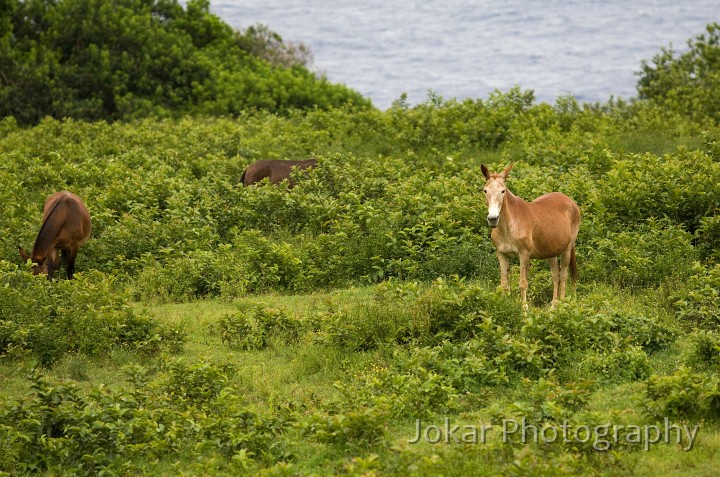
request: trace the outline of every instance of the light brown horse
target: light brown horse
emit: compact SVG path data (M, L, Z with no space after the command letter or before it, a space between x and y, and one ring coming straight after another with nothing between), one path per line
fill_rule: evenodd
M53 194L48 197L44 205L43 222L33 247L32 254L28 255L22 248L18 247L21 257L26 261L30 258L34 264L33 271L36 275L42 273L47 273L48 279L52 279L53 273L60 267L60 258L58 252L62 254L62 261L65 267L68 280L73 278L77 254L81 245L87 241L91 233L91 221L89 212L86 206L78 196L68 191L62 191Z
M514 195L507 189L505 182L514 164L512 164L499 173L491 173L485 165L480 166L486 181L484 189L488 208L487 223L493 228L491 238L497 250L501 276L501 289L509 290L508 277L511 258L520 258L520 286L523 306L527 308L527 276L530 259L546 259L550 266L554 285L552 305L554 307L559 299L565 299L567 275L569 269L574 286L577 279L577 271L575 253L575 244L579 229L580 217L579 208L571 198L559 192L554 192L543 195L529 203Z
M304 169L310 169L317 166L317 159L309 159L307 160L261 160L249 165L244 171L240 180L242 184L246 186L254 184L267 177L271 184L277 184L286 179L289 181L289 187L293 187L295 182L291 175L293 168Z

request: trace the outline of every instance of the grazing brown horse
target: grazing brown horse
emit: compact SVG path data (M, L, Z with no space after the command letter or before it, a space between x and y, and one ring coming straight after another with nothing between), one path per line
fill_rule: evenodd
M554 307L559 299L565 299L567 275L569 269L574 285L577 278L577 271L575 255L575 244L579 229L580 217L579 208L571 198L559 192L554 192L543 195L529 203L514 195L507 189L505 182L513 166L512 164L499 173L491 173L485 165L480 166L486 181L484 189L488 208L487 223L493 228L491 237L497 251L501 275L501 289L509 290L508 277L510 265L510 258L520 258L520 286L523 306L527 309L527 276L530 259L546 259L550 266L554 285L552 305Z
M254 184L267 177L271 184L277 184L286 179L289 181L289 187L293 187L296 183L291 176L294 167L301 169L310 169L317 166L317 159L309 159L307 160L261 160L249 165L244 171L240 180L242 184L246 186Z
M47 273L48 279L52 279L53 272L59 268L60 262L59 251L62 256L62 261L65 267L68 280L73 278L77 252L81 245L87 241L91 233L91 221L89 211L81 199L76 195L67 191L62 191L50 195L44 203L43 222L33 247L32 254L28 255L22 248L18 247L21 257L26 261L30 258L34 264L33 271L36 275L42 273Z

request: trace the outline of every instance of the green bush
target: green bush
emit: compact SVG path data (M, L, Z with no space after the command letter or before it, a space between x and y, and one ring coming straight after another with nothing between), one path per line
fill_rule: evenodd
M161 390L173 398L194 403L208 402L218 397L224 388L228 387L229 380L235 375L236 371L234 366L228 363L219 365L211 362L187 363L181 359L175 359L166 363L168 377Z
M656 287L665 281L671 279L685 279L692 273L693 263L697 258L697 250L692 246L691 235L680 226L673 225L666 220L657 220L650 218L642 225L615 232L608 229L595 231L595 236L591 237L578 253L584 257L581 271L586 279L614 284L622 288Z
M315 339L319 342L348 351L366 351L381 348L398 343L406 343L412 340L417 334L417 317L399 304L383 303L370 303L360 308L337 307L331 300L327 305L327 309L315 314L309 318L315 330Z
M223 343L231 347L247 350L254 350L263 349L273 342L292 344L297 342L306 329L306 325L298 319L289 317L283 310L258 306L228 314L221 317L217 325L217 329Z
M706 26L706 33L699 35L693 40L688 41L688 50L677 56L671 48L663 48L660 53L654 56L651 62L643 61L638 84L639 97L653 100L665 107L696 118L706 116L712 118L716 121L720 120L720 110L716 109L719 103L717 93L720 82L720 46L720 24L712 23Z
M699 254L700 258L710 263L716 264L720 263L720 215L716 215L718 211L713 211L713 215L702 217L698 228L695 232L695 241Z
M389 418L388 413L382 409L371 407L365 409L349 410L345 413L331 414L326 415L318 414L311 416L305 423L304 432L320 442L329 443L354 450L370 448L382 442L385 436Z
M356 389L358 396L354 400L359 401L365 397L366 401L365 405L376 406L388 403L391 416L405 419L427 417L434 413L449 412L457 410L458 402L458 392L446 380L443 376L431 370L420 367L413 369L381 369L366 377L362 389Z
M720 321L720 265L708 268L696 263L693 269L693 273L684 285L671 295L670 299L677 318L681 320L685 320L704 328L716 329Z
M591 353L582 358L579 367L583 374L589 379L593 379L608 383L614 383L631 382L646 379L650 374L650 365L648 355L642 348L636 346L632 346L626 349L608 353Z
M46 116L96 120L131 119L152 116L180 116L187 113L220 115L237 114L246 109L262 108L277 112L295 108L332 108L346 105L364 108L370 102L343 85L333 85L324 77L318 77L309 71L299 55L272 32L255 27L242 33L237 32L210 12L208 0L192 0L183 5L176 0L140 2L132 0L113 1L101 0L23 1L13 0L2 14L8 34L0 37L0 61L3 65L3 80L0 84L0 117L13 116L22 124L34 124ZM268 37L275 39L272 43L265 41Z
M645 383L642 404L646 413L657 419L668 418L694 419L703 418L717 419L720 415L720 386L716 376L697 373L686 367L681 367L671 375L667 376L651 375Z
M162 462L169 457L178 461L191 452L201 463L204 456L226 463L241 461L246 469L262 464L274 464L288 459L284 434L298 418L292 409L274 409L262 414L251 410L237 398L237 390L223 392L233 367L204 362L193 364L175 360L167 365L168 376L162 376L155 382L146 382L147 372L141 369L131 370L133 384L127 392L103 386L86 389L37 374L32 376L32 393L17 402L3 402L0 406L0 440L3 444L3 452L0 456L0 471L7 472L89 475L108 474L143 474L165 466Z
M642 225L646 223L648 218L669 220L669 225L682 225L686 230L693 232L698 228L701 218L712 213L720 204L720 164L705 152L679 148L677 152L660 157L653 154L637 154L613 161L612 166L600 180L596 189L597 197L593 198L593 212L602 216L604 221L615 224L615 228Z
M702 370L720 370L720 337L717 331L709 330L700 330L694 332L689 335L690 344L686 359L686 362L694 368Z
M398 354L396 358L399 367L409 372L414 369L427 369L442 377L447 384L462 394L476 393L484 386L492 386L507 383L509 379L507 373L513 371L510 365L502 355L493 356L486 353L484 343L478 340L472 340L462 343L454 343L447 341L439 345L432 347L415 348L406 355Z
M126 303L126 298L115 286L112 280L98 272L79 272L76 279L51 282L42 276L34 276L6 262L0 262L0 306L2 313L0 324L0 352L6 359L16 359L29 354L44 366L50 366L67 353L75 352L93 356L103 355L115 348L124 348L154 354L163 349L176 350L181 349L186 337L183 331L157 322L146 316L137 312Z
M650 317L619 311L607 311L594 306L585 306L573 304L563 304L554 310L536 311L529 316L522 328L522 334L529 339L541 342L558 362L562 363L569 359L574 361L576 352L594 351L604 354L608 354L637 347L650 351L654 351L665 348L674 341L678 331L674 328L664 323L657 317Z

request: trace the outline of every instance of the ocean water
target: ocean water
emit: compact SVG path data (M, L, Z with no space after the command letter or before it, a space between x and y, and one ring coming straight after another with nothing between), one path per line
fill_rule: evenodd
M288 41L307 45L313 53L313 69L337 83L343 83L371 99L377 108L386 109L405 92L410 105L425 101L429 91L446 99L457 98L485 99L495 90L506 91L516 85L534 91L536 101L553 103L558 96L572 95L580 102L605 102L612 97L628 99L637 95L636 86L642 60L650 61L665 46L680 52L687 50L687 41L705 32L706 24L720 21L720 0L526 0L438 0L416 1L377 0L350 1L304 0L211 0L211 11L238 30L259 23L264 24Z

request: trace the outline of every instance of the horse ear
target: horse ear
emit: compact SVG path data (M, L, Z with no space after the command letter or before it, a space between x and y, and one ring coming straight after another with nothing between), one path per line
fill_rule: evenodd
M503 179L503 180L507 179L508 176L510 172L514 165L514 163L511 163L510 165L505 168L501 174L501 176Z
M485 164L481 164L481 170L486 180L489 180L490 178L490 172Z
M26 262L30 257L25 251L22 247L18 246L19 253L22 259Z

